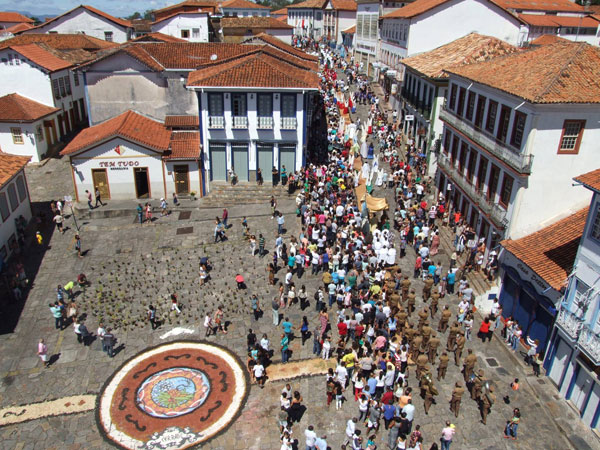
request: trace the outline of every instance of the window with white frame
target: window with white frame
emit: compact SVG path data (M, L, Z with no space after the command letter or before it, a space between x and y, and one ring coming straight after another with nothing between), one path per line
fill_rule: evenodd
M565 120L563 126L561 138L559 146L558 153L565 153L576 154L578 153L581 140L586 121L584 120Z
M22 129L19 127L11 127L11 133L14 145L15 144L20 145L24 144L23 136L22 133Z
M113 42L113 32L111 31L104 31L105 41L109 42Z
M596 204L594 213L590 228L590 236L595 240L600 242L600 202L599 200Z
M575 292L574 292L572 305L570 309L572 313L583 319L584 316L587 302L586 294L589 289L587 285L580 280L576 278L575 281Z

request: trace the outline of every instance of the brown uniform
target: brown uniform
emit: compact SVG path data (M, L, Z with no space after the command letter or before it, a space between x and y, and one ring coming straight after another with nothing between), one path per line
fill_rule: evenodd
M402 301L406 301L409 291L411 283L411 281L407 278L406 278L399 284L401 285Z
M438 331L443 332L441 333L445 332L448 327L448 323L452 314L450 310L448 309L449 310L443 309L442 314L438 327Z
M472 353L468 355L467 356L464 361L464 367L463 371L464 377L465 382L469 382L470 380L471 375L473 374L475 365L477 361L477 356L476 358L475 354Z
M420 331L424 325L425 321L427 321L429 314L427 307L426 307L418 313L419 318L418 327Z
M408 315L405 310L400 310L396 316L398 321L397 323L399 331L403 331L404 330L406 321L408 317Z
M407 311L409 315L412 315L415 309L416 295L414 292L412 292L408 294L407 299Z
M423 340L421 335L417 334L415 334L411 345L411 351L412 359L415 360L418 356L422 343Z
M436 337L433 337L429 340L428 345L428 351L429 363L434 365L437 354L437 348L439 347L440 343L440 339Z
M445 378L449 360L449 358L446 354L442 354L439 359L438 372L438 378L437 376L438 381Z
M485 383L485 379L484 377L477 374L472 384L471 391L471 398L474 400L479 401L481 396L482 390Z
M419 378L426 372L430 369L427 367L428 359L427 355L426 355L422 353L416 358L416 377Z
M482 421L484 425L486 424L487 416L489 413L493 404L496 402L496 397L491 387L490 391L486 393L481 396L480 406Z
M429 341L433 331L431 327L426 322L424 326L423 326L421 330L421 334L423 339L423 346L428 346Z
M459 328L455 323L450 329L448 336L447 343L447 351L454 351L457 334L460 329Z
M423 293L423 299L425 303L429 300L431 293L432 287L434 283L432 277L427 277L424 282Z
M454 416L458 418L461 403L463 394L464 394L465 390L458 382L453 390L450 405L450 410L456 415Z
M455 358L455 364L458 368L459 365L463 350L466 343L466 338L461 334L460 333L456 339L454 352Z
M437 291L435 291L431 294L431 298L430 313L432 319L433 319L438 310L438 307L440 295Z
M425 388L424 407L425 412L427 415L431 405L433 404L434 400L433 386L431 384L427 384Z

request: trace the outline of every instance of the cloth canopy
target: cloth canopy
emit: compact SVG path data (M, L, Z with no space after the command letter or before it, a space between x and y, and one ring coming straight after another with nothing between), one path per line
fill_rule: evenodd
M385 198L376 198L366 193L366 200L368 211L375 212L385 210L390 208Z

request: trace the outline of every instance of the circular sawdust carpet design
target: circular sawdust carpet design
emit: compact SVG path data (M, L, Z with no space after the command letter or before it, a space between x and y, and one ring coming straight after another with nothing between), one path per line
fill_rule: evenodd
M191 341L178 341L150 348L130 359L108 380L98 400L96 416L100 432L112 443L124 449L152 449L171 450L184 449L208 441L225 430L239 414L247 398L249 383L248 375L237 357L224 348L210 343Z

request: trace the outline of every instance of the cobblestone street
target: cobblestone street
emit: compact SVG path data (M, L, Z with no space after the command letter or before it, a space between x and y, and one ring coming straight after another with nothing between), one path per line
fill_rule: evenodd
M272 256L277 228L267 204L229 206L228 241L213 243L214 217L220 216L222 209L197 208L193 203L185 203L191 214L187 219L177 210L167 217L157 216L152 224L138 225L133 208L130 215L110 218L79 218L84 258L78 258L74 246L74 221L67 218L68 231L64 234L47 231L46 238L49 245L38 270L15 333L0 336L0 408L50 400L73 395L99 393L107 379L129 358L150 346L179 339L204 339L203 316L220 304L224 304L229 333L207 338L224 346L246 361L246 334L251 327L258 337L265 333L277 350L281 329L272 326L270 300L278 289L268 285L266 267ZM483 369L496 389L498 399L485 425L481 424L477 404L465 394L459 417L455 420L448 405L454 383L462 378L460 371L451 361L446 379L437 384L439 395L428 416L424 414L422 400L415 395L415 424L421 424L425 449L438 442L445 420L452 420L458 429L451 448L470 450L493 449L547 449L588 448L586 444L558 428L556 421L570 413L565 403L557 400L549 380L532 377L498 338L483 344L474 336L464 350L473 349L478 359L477 368ZM99 433L93 410L78 414L44 418L0 428L2 449L99 449L112 448ZM203 447L212 449L280 449L278 422L279 397L285 381L267 382L263 391L253 384L248 400L240 416L227 431ZM92 285L77 296L89 330L95 332L99 316L114 327L120 345L115 358L109 359L96 340L86 347L79 344L71 327L56 331L47 303L56 299L55 286L74 280L79 273L85 273ZM346 421L359 413L349 389L342 410L327 407L324 375L291 379L292 388L301 392L308 410L293 431L299 448L304 448L304 430L311 423L319 435L325 433L330 447L337 450L343 441ZM27 169L33 202L44 202L72 192L69 169L64 161L52 160L47 165ZM312 326L318 321L312 297L322 278L307 273L295 284L306 285L311 306L302 311L297 305L281 312L298 328L305 314ZM249 244L243 239L241 221L245 214L253 234L264 234L269 254L263 258L251 256ZM281 195L278 208L285 215L286 239L300 232L293 196ZM503 428L514 407L520 407L523 415L517 441L503 440ZM291 343L292 361L312 358L312 339L303 344L297 336ZM38 339L43 337L56 360L47 370L43 368L35 352ZM209 257L212 265L211 279L205 286L199 286L197 274L200 257ZM145 320L145 309L152 302L166 322L154 331ZM250 309L250 294L257 294L263 305L264 316L255 322ZM501 399L510 392L510 383L516 376L522 380L522 387L518 397L506 404ZM403 273L412 273L416 253L409 247L406 257L398 261ZM169 314L169 297L171 292L177 292L183 307L181 315ZM438 256L444 268L449 266L448 242L443 242ZM456 315L458 299L454 296L440 300L440 310L447 302ZM417 293L417 311L421 306L422 281L410 279ZM387 434L382 425L377 437L378 448L386 448ZM246 278L247 290L238 290L234 281L238 272ZM176 327L193 330L193 334L162 336ZM374 192L387 197L391 208L394 204L392 191ZM418 387L412 368L409 383L416 394ZM364 122L366 107L360 106L358 113ZM277 282L283 279L284 271L280 269ZM106 307L100 303L117 298ZM446 342L446 334L441 336L442 348ZM274 363L281 362L276 350Z

